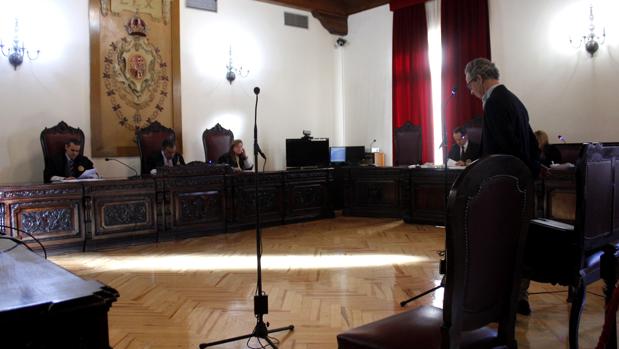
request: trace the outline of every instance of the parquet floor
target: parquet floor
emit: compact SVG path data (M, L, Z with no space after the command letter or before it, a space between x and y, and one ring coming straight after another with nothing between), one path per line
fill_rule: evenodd
M401 220L339 217L335 219L264 229L264 286L269 296L270 312L266 319L275 327L295 324L295 332L278 334L282 348L307 349L323 349L336 348L336 334L345 329L379 319L400 311L399 301L434 286L439 281L437 252L444 243L444 230L435 227L406 225ZM84 277L96 279L117 289L121 296L109 314L111 343L115 349L196 348L199 343L244 334L254 328L253 297L255 286L255 238L252 230L238 233L126 248L96 253L83 253L51 257L53 261ZM517 332L520 348L566 348L568 309L565 292L530 296L534 312L530 318L519 317ZM581 325L582 348L594 348L603 320L603 299L590 293ZM443 295L439 292L409 306L430 303L441 304ZM531 292L562 292L563 288L533 284ZM222 348L245 348L245 341L219 347ZM601 287L599 283L590 288L591 292L601 294Z

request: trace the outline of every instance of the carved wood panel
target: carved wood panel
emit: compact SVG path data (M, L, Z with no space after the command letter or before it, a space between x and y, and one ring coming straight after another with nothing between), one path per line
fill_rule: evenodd
M17 202L9 204L10 217L10 225L17 228L25 231L31 234L41 241L49 244L60 243L69 243L83 240L84 235L81 223L82 213L80 200L72 199L67 200L56 200ZM15 231L11 235L16 236L25 241L33 241L30 237Z

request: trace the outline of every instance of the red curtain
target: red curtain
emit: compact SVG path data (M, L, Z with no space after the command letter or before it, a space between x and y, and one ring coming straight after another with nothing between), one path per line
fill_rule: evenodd
M442 0L441 17L441 27L443 58L442 78L443 94L443 103L447 105L445 109L446 128L450 146L453 141L451 131L456 127L477 116L483 115L483 111L481 101L471 95L466 86L464 71L466 64L474 58L483 57L490 59L490 42L488 4L488 0ZM458 88L455 96L450 95L453 87Z
M430 69L428 55L427 24L425 6L423 2L415 5L402 8L394 11L393 26L393 80L393 125L394 129L401 126L407 121L421 126L423 143L422 162L433 162L433 142Z

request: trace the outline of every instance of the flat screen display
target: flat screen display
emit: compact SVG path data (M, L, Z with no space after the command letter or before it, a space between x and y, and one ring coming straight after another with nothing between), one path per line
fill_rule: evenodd
M330 162L329 140L327 138L313 139L302 138L300 139L286 139L286 167L328 167Z
M330 150L330 159L331 163L342 163L346 162L346 147L331 147Z
M365 147L363 146L349 146L347 147L346 148L346 162L351 165L360 165L363 161L365 157Z

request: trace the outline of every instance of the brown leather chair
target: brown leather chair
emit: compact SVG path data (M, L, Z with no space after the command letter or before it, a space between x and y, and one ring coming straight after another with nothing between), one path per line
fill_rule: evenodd
M404 166L420 164L422 160L422 131L420 126L414 125L408 121L400 127L395 129L395 136L394 141L395 151L394 166Z
M569 348L574 349L578 348L578 332L580 317L585 300L586 286L600 279L600 258L603 248L610 244L615 245L619 242L619 189L615 184L619 179L619 145L587 144L581 146L580 158L577 162L577 201L575 226L556 221L544 219L536 219L531 222L527 241L524 275L534 281L568 286L568 299L571 303L569 326Z
M136 131L136 141L140 152L141 168L141 174L147 174L147 160L156 154L156 153L161 152L161 147L164 140L169 139L175 140L175 133L173 129L165 127L157 121L144 128L138 129Z
M212 162L217 162L221 156L228 152L231 145L234 139L233 131L224 128L218 123L212 128L204 131L202 137L205 155L205 160L207 163Z
M482 135L483 121L483 117L476 117L466 122L463 126L467 129L467 133L470 141L477 144L481 144Z
M515 332L516 308L518 299L522 261L528 223L533 209L533 185L529 169L519 160L508 155L494 155L476 162L467 168L455 182L449 195L446 243L447 269L443 310L430 306L410 310L345 332L337 336L339 349L375 349L492 348L500 346L516 348ZM498 323L498 332L485 326L491 323Z
M562 162L566 163L568 162L574 164L578 161L581 149L584 145L581 143L559 143L554 145L560 153Z
M46 128L41 132L40 137L44 160L46 167L51 159L61 156L65 151L65 144L71 139L77 139L80 143L81 146L80 155L83 155L84 149L85 137L83 132L81 129L72 127L63 121L60 121L57 125L50 128Z

